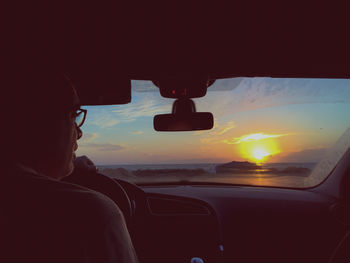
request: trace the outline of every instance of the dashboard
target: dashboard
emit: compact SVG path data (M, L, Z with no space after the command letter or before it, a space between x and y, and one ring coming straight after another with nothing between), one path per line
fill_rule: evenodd
M190 262L193 257L201 258L206 262L327 262L342 238L349 229L348 225L342 223L335 214L337 203L335 199L309 190L299 190L263 187L196 185L175 185L149 186L139 187L123 181L118 180L129 195L134 211L134 218L130 232L141 262Z

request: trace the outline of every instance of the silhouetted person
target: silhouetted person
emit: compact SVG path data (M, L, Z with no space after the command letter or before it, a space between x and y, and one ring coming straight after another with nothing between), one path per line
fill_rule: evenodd
M73 162L78 139L83 135L79 127L82 123L85 112L80 110L80 102L74 89L66 77L62 74L12 72L1 78L1 109L2 169L0 180L0 262L90 262L123 262L127 263L138 262L121 210L110 199L101 194L76 185L59 181L73 172Z

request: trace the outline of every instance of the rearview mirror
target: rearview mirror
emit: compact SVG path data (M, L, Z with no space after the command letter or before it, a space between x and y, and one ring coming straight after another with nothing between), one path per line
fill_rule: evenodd
M208 112L191 112L193 113L181 114L166 114L156 115L154 118L154 129L157 131L188 131L203 130L207 130L212 129L214 124L213 117L212 113Z

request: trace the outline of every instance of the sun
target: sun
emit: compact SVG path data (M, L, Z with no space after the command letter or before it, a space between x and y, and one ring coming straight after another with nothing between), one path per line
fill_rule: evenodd
M239 151L242 158L253 162L262 164L268 162L271 158L271 157L276 155L282 152L282 150L279 144L277 139L278 135L272 135L261 133L257 134L249 134L242 136L238 142L237 141Z
M251 159L252 159L257 162L262 162L265 158L271 154L270 152L263 148L254 148L253 150L252 148Z

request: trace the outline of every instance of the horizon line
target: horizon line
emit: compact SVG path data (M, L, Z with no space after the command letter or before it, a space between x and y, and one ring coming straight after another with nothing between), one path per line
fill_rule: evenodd
M105 164L96 164L96 166L101 166L128 165L186 165L186 164L190 165L193 164L191 165L197 164L195 165L202 164L220 164L231 163L229 162L205 162L201 163L123 163ZM308 162L297 162L293 161L295 162L266 162L261 164L279 164L288 163L309 164L315 164L319 162L320 161ZM254 164L258 164L258 163L246 161L235 161L238 162L248 162Z

